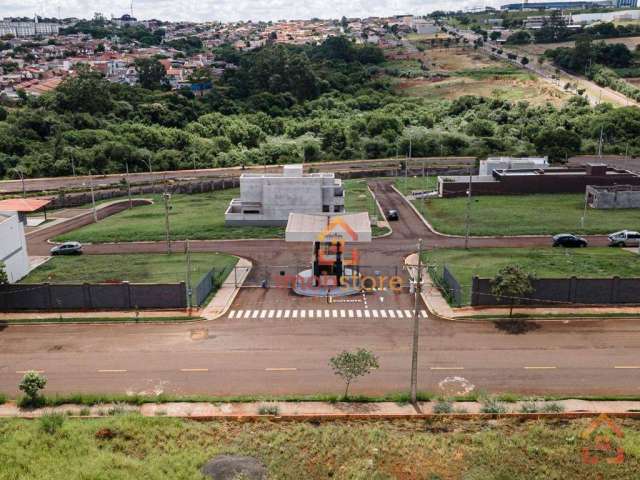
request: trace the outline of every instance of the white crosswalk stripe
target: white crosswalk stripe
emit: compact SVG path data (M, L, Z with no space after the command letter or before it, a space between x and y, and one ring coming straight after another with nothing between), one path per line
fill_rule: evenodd
M230 310L228 314L228 319L258 319L263 320L276 318L293 319L342 319L346 320L351 319L371 318L394 319L409 319L413 318L413 310L387 309L366 309L362 310L328 309L323 310L317 309L284 310L268 309L249 309L247 310ZM419 312L421 318L427 318L428 316L426 309Z

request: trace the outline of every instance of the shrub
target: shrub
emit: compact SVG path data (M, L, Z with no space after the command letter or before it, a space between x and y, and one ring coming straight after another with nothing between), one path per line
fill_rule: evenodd
M539 412L540 409L536 401L536 399L526 399L520 406L520 413L524 413L526 414Z
M434 405L433 409L433 413L436 414L449 414L453 412L453 407L451 402L449 401L444 400L440 400Z
M20 406L30 407L34 408L43 404L44 400L39 394L42 389L46 386L47 378L35 371L28 371L23 377L19 385L20 390L25 393L25 397L20 402Z
M541 410L544 413L561 413L565 411L564 406L558 403L554 402L550 403L548 403L543 406Z
M46 433L52 435L56 433L63 425L65 420L63 415L56 413L44 414L40 419L40 429Z
M277 404L273 403L274 404L265 404L260 406L257 412L261 415L271 415L275 416L279 415L279 407Z
M0 394L0 405L6 403L7 399L6 395L1 393Z
M497 399L492 397L488 397L482 401L482 405L480 409L481 413L498 414L502 414L507 413L507 409L505 405Z
M91 412L90 408L86 407L84 407L80 409L79 414L81 416L88 416L92 413Z

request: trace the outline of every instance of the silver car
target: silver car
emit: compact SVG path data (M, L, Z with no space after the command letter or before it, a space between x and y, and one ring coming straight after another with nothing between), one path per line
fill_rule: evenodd
M608 235L609 245L613 247L627 247L640 246L640 233L636 231L622 230Z
M53 255L77 255L82 254L82 245L78 242L66 242L52 248L50 252Z

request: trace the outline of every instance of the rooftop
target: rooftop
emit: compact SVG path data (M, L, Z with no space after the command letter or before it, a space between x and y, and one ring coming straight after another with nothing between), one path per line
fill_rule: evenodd
M7 212L29 213L37 211L49 205L52 201L51 199L25 198L15 198L0 201L0 211Z

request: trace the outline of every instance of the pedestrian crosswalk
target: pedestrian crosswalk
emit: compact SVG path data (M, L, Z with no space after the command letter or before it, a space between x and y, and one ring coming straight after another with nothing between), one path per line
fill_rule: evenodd
M406 309L255 309L243 310L230 310L228 313L228 319L254 319L258 320L267 319L373 319L409 319L413 318L413 311ZM426 318L427 314L426 310L420 310L419 314L421 318Z

